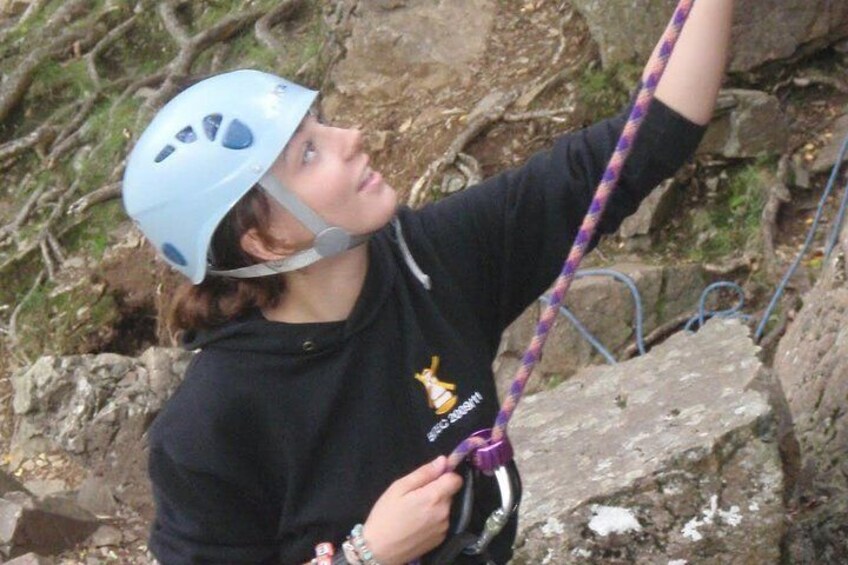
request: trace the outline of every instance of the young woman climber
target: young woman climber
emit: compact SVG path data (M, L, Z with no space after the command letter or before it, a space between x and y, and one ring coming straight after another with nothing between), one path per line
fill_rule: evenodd
M174 299L172 318L188 349L198 350L178 390L150 428L150 475L157 509L149 546L161 563L357 563L390 565L434 559L458 518L451 508L464 483L460 475L447 469L445 455L470 434L490 426L498 407L491 366L503 330L553 282L626 120L626 113L557 139L550 149L463 192L417 210L397 206L397 193L370 163L360 131L325 124L313 113L317 93L267 73L243 69L203 80L178 95L160 110L131 151L124 179L124 207L166 261L189 279ZM651 190L693 154L712 112L726 62L733 0L696 1L599 227L602 233L613 232ZM457 556L456 563L507 563L518 524L514 515L482 554ZM474 507L467 529L477 532L499 499L497 485L485 480L473 483Z

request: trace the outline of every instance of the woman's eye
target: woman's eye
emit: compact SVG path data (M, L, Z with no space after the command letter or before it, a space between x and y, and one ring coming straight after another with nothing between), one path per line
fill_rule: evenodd
M309 141L305 145L302 160L305 165L312 162L317 155L317 150L313 142Z

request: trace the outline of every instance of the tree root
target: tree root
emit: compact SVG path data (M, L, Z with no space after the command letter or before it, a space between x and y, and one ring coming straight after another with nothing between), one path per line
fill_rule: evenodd
M834 89L843 94L848 94L848 83L835 77L833 77L818 73L813 73L806 76L798 76L791 79L792 84L799 87L820 86L826 86Z
M282 66L284 58L283 55L286 51L283 43L278 40L271 31L271 28L280 22L287 19L299 9L303 4L303 0L282 0L277 6L257 20L254 26L254 34L257 40L275 55L278 67Z
M765 272L772 277L778 269L777 260L775 252L775 235L777 231L777 219L781 205L791 201L791 194L787 186L789 173L789 165L791 157L787 154L780 158L777 174L774 184L769 187L767 199L761 217L761 230Z
M101 87L101 78L97 69L96 62L97 56L104 50L125 34L136 22L137 16L134 15L129 18L110 31L94 45L94 46L84 57L88 74L91 80L97 87Z
M502 116L503 122L515 122L531 120L546 119L558 123L564 123L568 121L564 118L560 117L564 114L570 114L574 112L574 106L570 105L558 109L519 113L507 113Z
M23 307L29 300L43 282L46 274L45 270L41 270L36 277L32 285L24 297L18 303L12 313L7 328L7 336L8 348L12 354L16 357L18 362L22 365L31 365L32 361L27 354L19 349L19 340L17 332L17 319Z
M34 191L27 199L10 224L0 227L0 243L2 243L10 236L16 237L21 227L30 215L44 192L45 186L43 185ZM29 184L30 178L29 176L22 181L21 185L24 187Z
M242 29L255 23L265 13L259 9L253 9L228 16L206 29L192 36L185 30L176 17L175 8L184 0L171 0L159 4L159 14L165 28L179 46L179 52L168 65L165 79L157 91L147 99L139 113L139 120L144 120L167 100L174 96L189 76L192 65L202 52L213 44L227 39Z
M786 331L789 321L788 311L781 312L778 320L775 326L760 340L759 344L762 349L767 351L777 344L777 343Z
M487 127L496 121L502 118L508 106L513 103L518 96L517 92L502 92L496 91L483 98L469 114L466 128L456 137L442 156L428 166L424 173L413 185L407 203L411 206L417 206L421 203L435 176L442 173L446 168L454 163L457 157L467 144L475 138Z
M735 272L742 270L748 270L750 271L755 261L751 256L746 255L733 259L727 263L717 264L704 264L703 268L704 272L714 277L725 277Z
M28 242L23 248L19 248L18 252L0 265L0 273L5 273L8 269L17 264L38 249L41 249L42 243L50 237L53 237L53 229L59 218L64 217L67 202L79 188L79 181L75 181L70 187L66 189L58 188L51 192L61 194L48 217L39 229L39 233ZM77 222L73 222L68 225L64 226L60 233L60 236L81 223L85 220L82 218Z
M55 57L71 49L76 42L88 43L97 39L103 30L100 25L79 25L65 29L54 38L50 39L58 24L66 25L68 19L73 17L74 13L84 12L88 4L86 0L71 0L58 9L50 19L45 27L43 35L46 44L35 47L14 66L14 70L8 74L0 87L0 122L4 122L12 110L20 103L32 82L35 71L42 63L51 57Z
M684 314L670 320L658 327L642 339L647 350L681 329L691 318L691 314ZM634 343L628 346L622 353L622 360L630 359L636 356L639 352L638 345Z
M329 22L331 32L322 43L316 54L302 65L295 73L296 78L301 79L322 61L326 61L326 68L331 69L346 52L346 48L344 44L346 38L350 33L350 21L353 14L359 5L359 0L338 0ZM320 91L325 88L329 79L329 73L325 73L317 87ZM333 51L328 57L327 52Z
M43 124L33 131L21 138L0 145L0 171L7 169L17 156L32 148L39 148L43 153L43 148L50 145L57 136L56 128L48 124Z
M77 200L68 207L68 214L75 215L79 215L86 211L94 205L106 202L121 197L121 182L115 182L106 185L96 190L85 195Z
M569 104L559 109L512 113L508 113L507 109L512 106L525 110L540 96L549 89L570 77L585 66L586 58L581 58L565 68L558 71L533 83L522 91L494 92L483 98L468 115L466 127L451 143L441 157L430 163L413 185L406 203L412 207L420 205L432 185L434 178L456 162L457 157L472 140L488 127L499 121L513 122L532 119L548 119L561 123L567 121L559 116L573 112L573 106ZM553 60L558 61L564 47L562 43Z

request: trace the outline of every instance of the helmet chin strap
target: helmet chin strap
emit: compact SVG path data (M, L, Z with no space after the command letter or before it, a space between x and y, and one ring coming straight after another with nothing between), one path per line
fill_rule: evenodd
M216 270L210 266L207 272L213 275L235 278L253 278L298 270L325 258L330 257L362 244L369 238L370 234L353 236L340 227L328 225L324 220L281 183L272 173L268 172L258 181L263 190L293 215L315 235L313 246L284 258L230 270Z

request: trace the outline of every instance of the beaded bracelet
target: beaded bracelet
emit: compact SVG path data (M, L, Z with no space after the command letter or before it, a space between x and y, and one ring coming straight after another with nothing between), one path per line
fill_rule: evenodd
M362 565L380 565L376 560L368 547L363 535L363 524L356 524L353 528L349 539L352 543L358 557Z

